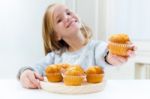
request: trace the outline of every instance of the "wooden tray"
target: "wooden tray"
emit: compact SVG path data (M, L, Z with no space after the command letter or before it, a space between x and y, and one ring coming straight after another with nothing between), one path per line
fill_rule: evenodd
M103 82L95 84L86 83L86 82L84 83L80 86L67 86L63 84L65 83L61 82L53 83L52 82L48 82L46 78L44 81L40 81L41 87L43 90L54 93L69 94L85 94L98 92L103 90L105 86L106 82L105 79Z

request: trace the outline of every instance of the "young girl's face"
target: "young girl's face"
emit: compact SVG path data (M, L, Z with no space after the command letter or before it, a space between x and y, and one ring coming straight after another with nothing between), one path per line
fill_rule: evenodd
M54 29L55 33L58 38L58 40L63 39L68 37L73 36L78 33L80 29L80 25L78 17L64 5L56 5L54 11L53 17L54 21Z

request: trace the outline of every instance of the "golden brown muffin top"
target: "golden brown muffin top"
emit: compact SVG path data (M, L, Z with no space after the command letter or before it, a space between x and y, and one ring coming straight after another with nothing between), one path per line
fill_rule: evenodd
M67 68L71 67L71 65L67 63L58 63L60 64L56 64L59 68L63 69L67 69Z
M77 65L75 65L70 67L66 70L65 75L74 76L79 76L84 75L84 71L81 66Z
M51 65L47 66L47 67L45 71L47 73L59 73L61 68L59 66L52 64L54 65Z
M121 33L119 34L114 34L109 37L109 41L116 43L120 43L124 44L130 42L130 40L127 34Z
M87 68L86 73L87 74L103 74L104 73L103 69L99 66L91 66Z

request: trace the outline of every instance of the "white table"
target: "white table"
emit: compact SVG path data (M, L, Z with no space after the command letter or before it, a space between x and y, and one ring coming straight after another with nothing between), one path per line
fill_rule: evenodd
M50 93L42 90L36 89L28 89L22 88L20 84L17 80L13 79L1 79L0 82L0 99L150 99L150 80L108 80L105 87L104 91L96 93L89 94L75 95L68 95L60 94Z

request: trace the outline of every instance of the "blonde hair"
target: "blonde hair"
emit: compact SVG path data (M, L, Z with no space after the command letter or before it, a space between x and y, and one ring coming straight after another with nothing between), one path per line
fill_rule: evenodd
M50 5L49 5L44 15L43 21L42 32L43 39L44 45L45 55L50 52L53 51L57 51L62 49L63 48L67 48L70 46L63 40L61 40L59 41L55 39L54 23L53 18L54 9L56 5L60 5L55 3ZM80 29L82 33L85 38L85 43L83 44L85 44L90 40L91 36L91 29L87 26L84 24L80 24L82 25Z

